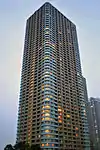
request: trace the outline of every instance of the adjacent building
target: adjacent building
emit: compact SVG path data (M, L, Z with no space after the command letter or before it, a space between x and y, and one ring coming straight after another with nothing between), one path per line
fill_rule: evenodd
M73 23L54 7L50 3L46 2L43 6L36 11L33 15L28 18L26 26L25 44L24 47L23 61L21 79L20 95L19 104L18 120L17 133L17 142L21 141L25 141L31 144L39 144L42 150L90 150L89 134L88 127L87 119L86 102L85 94L86 92L84 86L82 73L81 68L79 51L77 38L76 27Z
M90 134L91 146L91 150L100 150L100 98L95 98L91 97L89 101L88 107L89 113L89 124Z

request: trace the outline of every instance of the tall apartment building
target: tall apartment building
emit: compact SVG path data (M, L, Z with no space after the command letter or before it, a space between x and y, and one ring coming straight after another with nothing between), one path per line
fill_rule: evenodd
M17 134L17 142L22 141L26 141L32 144L40 144L42 150L90 150L90 145L88 131L87 117L86 110L86 102L85 100L83 78L81 68L79 52L78 43L77 39L76 26L53 6L50 3L46 2L43 6L36 11L33 15L28 18L26 27L25 44L24 49L22 70L21 81L20 95L19 106L18 121Z
M89 101L89 106L88 104L89 109L88 107L89 113L89 124L90 134L91 146L91 150L100 150L100 98L95 98L91 97Z

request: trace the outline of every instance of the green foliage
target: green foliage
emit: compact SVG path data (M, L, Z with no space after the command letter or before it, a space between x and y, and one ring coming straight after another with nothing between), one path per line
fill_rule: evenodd
M31 148L31 150L41 150L40 147L40 145L32 145Z
M22 142L18 142L20 143L17 143L13 146L10 144L5 147L4 150L41 150L40 147L40 145L31 145L31 147L28 143Z
M10 144L6 145L7 146L3 149L6 150L14 150L13 146Z

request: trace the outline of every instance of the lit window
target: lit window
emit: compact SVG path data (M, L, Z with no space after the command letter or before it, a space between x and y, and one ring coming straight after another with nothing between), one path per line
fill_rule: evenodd
M78 137L78 134L76 134L76 137Z
M44 99L47 100L51 100L48 98Z
M60 109L58 109L58 111L63 111Z
M46 70L45 74L49 74L48 70L47 72Z
M47 34L49 34L49 31L44 32Z
M58 108L61 108L61 106L58 106Z
M52 95L50 95L50 98L52 98Z
M50 90L50 88L46 87L45 90Z
M44 85L42 85L41 87L43 90L44 86Z
M49 29L50 28L46 27L45 30Z
M50 106L48 105L46 106L44 107L46 108L50 108Z
M51 145L54 146L54 144Z
M98 130L96 130L96 135L98 132Z
M46 133L50 132L50 130L45 130Z
M50 128L50 126L45 126L45 128Z
M86 116L86 113L83 114Z
M50 76L51 75L47 74L45 75L43 76L46 77Z
M46 134L45 136L50 137L53 135Z
M38 137L40 138L40 134Z
M62 120L58 120L59 123L62 123Z
M85 108L83 111L84 112L86 112Z
M44 110L44 112L50 112L50 110Z
M46 145L47 146L49 146L48 142Z
M44 144L40 145L43 147L44 147Z
M70 118L70 115L67 115L67 118Z
M44 91L44 87L43 86L42 91Z
M50 114L48 113L46 113L45 116L50 116Z
M59 34L62 34L61 30L60 32L59 30Z
M77 126L75 129L78 130Z
M50 118L46 117L45 120L52 120Z
M47 56L45 56L44 59L49 59L49 57Z
M50 108L50 106L48 104L47 106L43 106L42 108Z
M58 116L59 119L62 119L62 116Z

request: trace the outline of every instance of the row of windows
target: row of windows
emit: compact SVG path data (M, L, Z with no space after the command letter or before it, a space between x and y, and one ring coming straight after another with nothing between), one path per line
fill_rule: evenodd
M59 80L65 82L70 81L72 84L74 81L74 84L76 80L75 73L75 72L70 70L66 68L66 71L62 70L59 69L61 68L56 68L56 66L51 64L52 63L44 65L41 69L39 67L39 70L35 70L35 72L33 73L29 71L28 71L24 73L23 71L22 76L22 84L23 82L26 83L27 81L27 84L30 84L30 76L31 78L34 77L33 79L35 82L36 79L40 79L43 75L45 72L52 72L52 76L53 74L57 75L57 79L61 79ZM79 90L81 91L82 86L83 85L79 84L81 88ZM62 79L61 77L62 74Z
M35 64L38 64L44 61L45 60L47 59L52 61L52 60L55 61L55 62L58 61L58 62L61 62L60 60L59 57L57 57L55 56L55 53L51 53L51 52L47 51L44 52L44 54L40 57L36 57L35 60L32 58L35 61L32 61L32 60L25 60L25 62L23 63L23 67L24 67L23 69L25 68L26 65L28 67L29 66L29 67L33 65L34 66ZM72 66L72 63L74 65L75 64L75 61L71 59L67 59L67 57L70 57L67 55L67 57L64 56L64 58L62 57L62 62L66 65L66 63L67 63ZM72 62L71 64L69 63ZM76 65L75 68L76 68ZM55 61L55 60L57 60ZM73 67L74 67L74 66Z
M71 57L69 60L69 56L71 56L71 54L67 54L66 56L66 54L62 55L64 53L61 52L57 54L58 56L56 57L56 51L55 53L54 49L46 47L44 50L42 48L42 53L40 53L37 57L36 55L35 60L33 57L29 59L28 60L26 56L25 62L23 62L23 67L25 64L29 64L27 65L31 64L32 61L34 65L35 63L40 62L40 60L45 59L46 59L46 55L50 58L48 59L52 59L53 58L59 61L60 61L59 57L60 54L62 59L65 63L66 61L69 62L72 60L72 62L76 62L74 60L73 61ZM68 51L67 53L69 53ZM34 59L34 63L33 61Z

